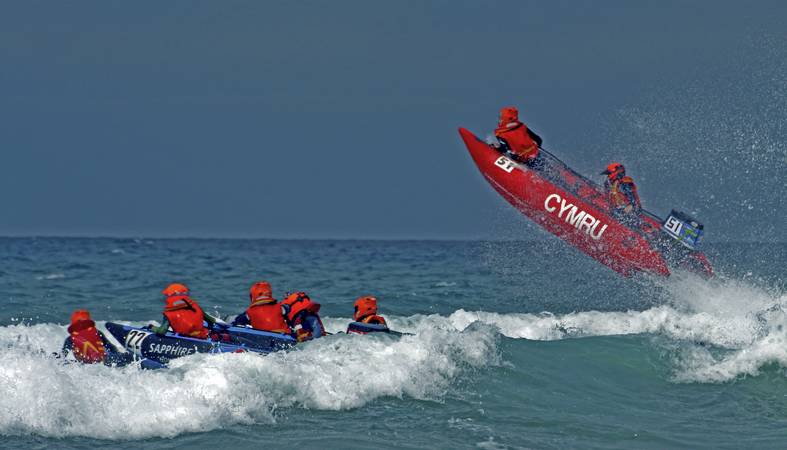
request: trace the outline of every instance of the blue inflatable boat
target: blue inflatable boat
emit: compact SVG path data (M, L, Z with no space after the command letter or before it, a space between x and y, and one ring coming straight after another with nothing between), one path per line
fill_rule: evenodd
M390 334L396 336L401 336L407 333L400 332L389 329L386 325L373 324L369 324L360 322L351 322L348 326L347 333L362 334L379 333L383 333Z
M255 330L250 328L240 327L229 327L211 333L207 340L180 335L171 331L163 335L159 335L148 329L107 322L106 329L130 352L141 358L146 358L165 364L172 359L196 353L254 352L259 353L268 353L291 347L297 342L292 336L288 335Z

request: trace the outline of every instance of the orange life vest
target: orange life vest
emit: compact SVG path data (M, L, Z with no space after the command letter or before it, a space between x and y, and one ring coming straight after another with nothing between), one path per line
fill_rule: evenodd
M609 190L610 200L614 208L624 208L630 205L630 204L636 208L640 208L640 201L638 195L637 190L632 178L628 176L625 176L609 183ZM634 198L634 203L631 203L629 199L621 190L622 183L629 186Z
M203 324L204 314L197 302L185 295L175 295L167 298L164 314L173 330L177 333L182 335L204 339L208 336L208 331Z
M358 321L362 323L371 324L382 325L387 326L385 319L381 316L374 314L373 315L369 315Z
M527 126L520 122L510 122L507 125L499 127L495 131L495 135L506 142L513 153L524 160L529 160L535 158L538 154L539 149L537 144L528 134Z
M294 331L297 339L299 342L313 338L312 333L302 328L302 324L304 315L300 313L308 312L314 315L319 322L322 332L321 336L315 336L320 337L325 336L325 328L318 314L321 305L315 302L307 295L301 292L297 292L290 295L280 303L289 307L289 311L286 318L289 325Z
M246 311L248 317L253 328L258 330L286 334L291 334L292 332L285 319L283 314L281 304L275 303L271 303L259 304L250 306Z
M102 362L107 354L98 331L95 327L95 323L91 320L81 320L69 326L68 330L72 343L73 352L76 359L83 363L90 364Z
M289 310L287 318L288 322L290 322L291 326L298 325L294 322L299 321L299 316L302 311L308 311L314 313L315 315L319 312L321 305L315 302L307 295L300 293L291 294L291 295L281 302L281 303L289 306Z

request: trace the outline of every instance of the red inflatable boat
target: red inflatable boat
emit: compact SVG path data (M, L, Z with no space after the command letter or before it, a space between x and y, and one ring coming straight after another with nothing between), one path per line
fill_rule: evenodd
M666 276L676 267L711 276L714 272L706 256L695 248L703 234L703 226L687 215L673 210L666 221L644 210L633 220L616 218L604 188L574 171L553 155L542 149L536 162L528 164L519 163L480 139L464 128L460 128L459 132L478 168L493 188L522 213L555 235L624 276L630 276L638 272L646 272Z

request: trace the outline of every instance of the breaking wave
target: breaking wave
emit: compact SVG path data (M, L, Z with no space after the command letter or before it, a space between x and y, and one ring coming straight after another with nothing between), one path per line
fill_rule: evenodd
M255 354L196 355L174 360L166 371L142 371L136 367L114 368L65 364L50 355L59 350L66 333L63 324L12 325L0 328L0 435L35 434L50 437L83 436L102 439L135 439L163 437L227 427L237 424L272 423L292 409L339 410L358 408L383 397L408 398L439 401L452 393L457 381L476 369L502 364L500 338L542 340L574 339L578 345L604 345L602 341L583 341L583 337L640 334L654 337L643 344L656 346L673 373L673 382L704 383L726 382L747 376L755 376L769 363L787 367L787 295L741 282L719 279L712 281L675 277L663 283L668 302L642 311L511 314L458 310L449 315L421 315L388 318L392 328L414 334L404 337L339 335L309 343L294 349L262 356ZM329 331L342 331L348 318L324 318Z
M757 287L742 281L725 279L706 280L685 275L669 278L662 286L666 291L668 302L642 311L633 310L610 312L586 311L557 315L546 312L539 314L503 314L491 312L458 310L447 317L432 315L393 320L394 326L405 330L431 324L448 329L463 330L476 322L494 326L506 337L515 339L552 340L581 337L644 334L665 338L672 348L678 342L674 364L676 382L723 382L749 375L757 375L762 367L774 363L787 368L787 294L776 290Z
M4 393L0 398L0 435L35 434L51 437L84 436L103 439L136 439L152 437L170 437L189 432L203 431L239 424L276 422L277 413L286 414L287 408L302 408L322 410L342 410L359 407L382 397L406 397L438 401L450 392L453 384L467 369L478 368L498 362L497 334L492 327L476 326L460 332L416 327L416 335L403 337L342 335L315 341L289 351L266 355L248 354L197 355L174 360L166 371L142 371L137 367L113 368L96 365L65 364L49 355L59 350L66 333L63 326L51 324L0 326L0 384Z

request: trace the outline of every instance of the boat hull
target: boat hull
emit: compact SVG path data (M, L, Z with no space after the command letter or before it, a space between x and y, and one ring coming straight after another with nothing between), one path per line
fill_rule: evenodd
M239 327L230 327L226 330L216 333L211 333L211 337L207 339L201 339L179 335L175 333L169 332L164 335L158 335L148 329L108 322L106 328L126 349L141 358L148 358L165 364L172 359L196 353L211 353L244 352L269 353L290 347L297 342L291 336Z
M511 160L464 128L460 128L459 132L478 169L493 188L515 208L548 231L603 264L627 277L640 271L665 276L670 275L670 265L680 259L685 264L687 252L681 252L681 258L671 258L665 253L660 231L661 224L658 218L643 214L638 225L634 227L623 223L613 214L606 194L596 185L570 169L558 160L547 158L540 159L537 166L529 166ZM700 272L713 272L705 256L695 251L688 256L690 265L698 267Z

